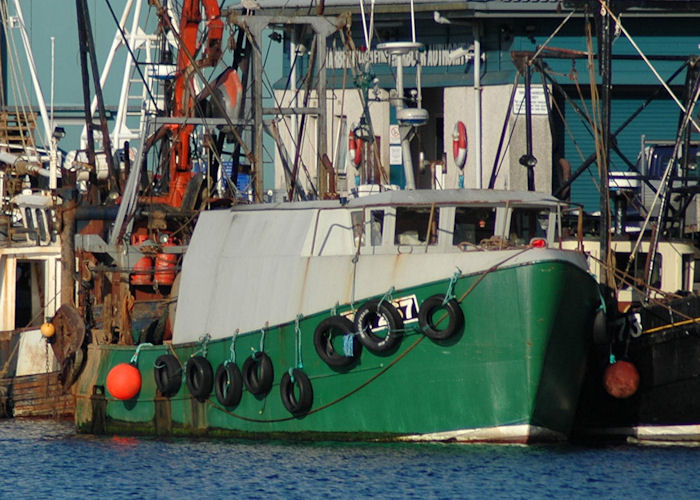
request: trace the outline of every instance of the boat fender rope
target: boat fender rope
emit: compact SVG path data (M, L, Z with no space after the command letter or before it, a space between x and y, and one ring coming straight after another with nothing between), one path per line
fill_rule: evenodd
M295 320L296 346L296 368L303 369L302 355L301 350L301 329L299 325L301 318L302 320L304 315L298 314Z
M233 335L230 347L230 354L229 359L227 359L224 363L224 365L233 364L235 364L236 360L235 344L239 331L240 330L236 330Z
M200 349L193 352L190 356L190 359L199 354L206 358L208 349L207 345L211 337L207 332L206 334L199 338L199 342L201 345Z
M379 301L379 302L377 306L378 311L381 307L383 302L386 301L391 304L392 299L392 295L396 289L392 286L383 296Z
M129 362L129 364L136 366L138 362L138 357L142 348L147 346L151 346L154 344L150 343L143 343L138 345L134 354L131 358Z
M355 340L356 334L347 334L343 336L343 354L345 357L352 358L355 354L355 345L356 341Z
M462 271L458 266L456 271L453 275L448 283L448 287L443 299L442 306L444 306L451 300L456 298L454 294L454 287L457 281L461 277Z
M266 333L264 328L260 330L261 334L260 344L260 348L259 350L260 352L264 352L264 347L265 333ZM255 350L253 348L253 350L255 354Z

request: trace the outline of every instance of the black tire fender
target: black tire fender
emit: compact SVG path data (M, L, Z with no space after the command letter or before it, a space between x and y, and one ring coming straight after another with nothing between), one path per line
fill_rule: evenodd
M283 404L290 413L296 416L299 416L307 413L313 404L313 388L310 380L303 370L296 368L292 370L294 381L292 383L292 377L288 371L283 374L280 385L280 391ZM298 397L295 390L295 386L298 387Z
M255 395L260 395L268 393L271 389L274 377L274 371L272 362L269 356L263 352L256 352L246 359L242 367L242 375L243 381L248 391Z
M171 397L179 391L182 379L182 368L177 358L171 354L166 354L158 357L155 362L154 367L154 377L157 389L163 397Z
M189 359L186 364L186 383L192 395L200 401L206 400L209 396L213 387L213 371L211 365L207 359L202 356L198 355Z
M353 352L352 356L347 356L336 351L333 344L333 340L337 337L353 334L355 330L353 322L342 316L332 316L323 320L316 328L314 334L314 346L320 358L330 366L338 368L347 367L357 360L361 351L361 344L355 335L352 340Z
M220 404L229 407L236 406L240 401L242 394L242 390L243 384L241 372L237 365L231 362L224 362L218 366L214 378L214 386L216 397Z
M403 335L403 321L401 315L393 305L386 301L373 300L364 304L357 310L354 320L354 326L358 334L360 342L368 349L375 354L381 354L389 352L399 344ZM377 335L375 332L381 319L383 319L388 329L386 336Z
M438 294L429 297L422 303L419 309L419 324L421 329L426 336L433 340L445 340L456 334L464 325L465 318L463 313L459 304L454 298L449 300L443 305L443 302L445 298L445 294ZM433 315L440 310L444 310L448 318L447 326L441 329L436 325L433 319Z

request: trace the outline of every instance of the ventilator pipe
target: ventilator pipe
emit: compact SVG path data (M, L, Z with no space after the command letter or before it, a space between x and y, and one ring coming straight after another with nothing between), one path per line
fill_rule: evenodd
M36 174L47 177L51 176L49 170L42 168L36 163L25 160L16 154L0 151L0 162L5 163L16 168L18 175L31 174Z

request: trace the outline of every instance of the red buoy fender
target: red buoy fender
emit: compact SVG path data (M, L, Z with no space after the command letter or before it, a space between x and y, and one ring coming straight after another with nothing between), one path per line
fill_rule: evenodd
M604 378L604 383L606 391L612 396L619 399L627 398L635 394L639 386L640 377L638 371L633 363L626 361L616 361L615 363L608 365L605 371Z
M453 157L456 165L459 169L463 169L467 158L467 139L466 126L462 121L458 121L455 125L453 131Z
M106 386L109 393L118 400L128 400L133 398L140 392L142 380L141 375L137 367L129 363L120 363L112 368L109 372L106 379Z
M175 279L178 259L178 255L176 254L162 252L157 254L155 258L155 271L152 279L159 285L172 285ZM174 246L174 244L169 242L163 245L163 247L167 247Z
M130 281L132 285L152 285L153 281L153 270L154 264L152 258L148 256L144 256L137 261L130 276Z

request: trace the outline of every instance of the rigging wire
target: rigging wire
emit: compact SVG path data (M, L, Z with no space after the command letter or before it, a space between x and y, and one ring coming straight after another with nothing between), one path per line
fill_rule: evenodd
M629 33L621 23L619 17L616 17L611 10L602 0L598 0L601 6L615 23L617 28L622 32L647 65L654 75L683 113L687 113L685 107L676 96L657 71L643 52L636 43ZM694 127L696 131L700 132L700 127L693 118L689 115L689 121Z
M15 37L7 35L9 31L9 15L7 2L3 1L0 10L2 17L3 26L5 27L6 39L9 50L6 51L10 68L11 80L10 90L12 90L16 97L14 105L15 112L18 120L22 120L26 125L28 130L33 130L37 124L34 115L25 103L31 102L19 61L19 57ZM36 149L36 141L32 132L26 138L24 133L20 133L20 137L22 148L26 151L30 148ZM34 127L31 127L30 118L31 117ZM7 136L8 142L9 147L9 139Z

